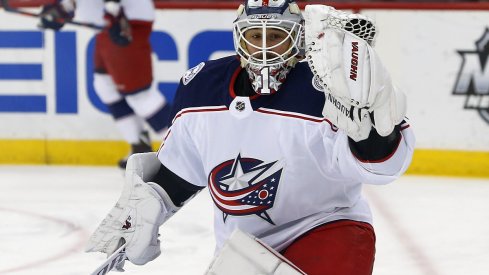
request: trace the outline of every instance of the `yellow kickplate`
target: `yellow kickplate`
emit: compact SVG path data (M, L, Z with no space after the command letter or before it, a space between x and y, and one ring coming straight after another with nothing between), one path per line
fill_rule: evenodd
M51 164L74 165L114 165L129 152L129 145L122 141L92 141L86 140L82 141L64 140L0 140L0 164ZM408 174L450 176L469 177L484 177L489 178L489 152L417 149L414 154L413 161L407 172ZM159 149L159 143L153 143L153 150Z
M489 152L466 151L446 150L439 150L417 149L414 154L413 161L407 172L408 174L430 175L472 177L489 177Z
M0 140L0 164L52 164L75 165L116 165L119 160L127 155L130 149L129 145L122 141L96 141L50 140ZM157 151L159 144L155 143L152 148Z

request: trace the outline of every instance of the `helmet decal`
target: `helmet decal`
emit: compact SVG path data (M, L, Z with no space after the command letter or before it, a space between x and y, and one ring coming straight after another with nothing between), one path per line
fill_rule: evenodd
M294 1L282 0L259 0L257 1L253 0L249 0L247 1L246 2L246 11L248 15L255 14L269 14L274 13L283 14L286 9L289 8L289 3L293 2Z

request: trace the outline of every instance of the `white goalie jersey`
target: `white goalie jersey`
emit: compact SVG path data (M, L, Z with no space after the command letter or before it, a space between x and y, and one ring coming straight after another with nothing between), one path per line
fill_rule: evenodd
M371 214L367 203L362 196L362 184L385 184L393 181L406 170L410 163L414 145L414 137L408 124L404 122L400 125L402 137L395 151L386 158L372 162L356 158L350 149L347 135L322 116L325 95L315 81L311 71L306 63L299 63L290 73L280 92L266 96L239 97L235 95L233 87L236 77L242 69L238 58L234 56L200 64L186 73L181 82L174 103L174 120L163 145L158 152L158 157L162 164L183 179L194 185L208 187L214 204L216 241L218 250L234 229L238 228L257 237L278 251L282 250L300 235L317 226L334 220L347 219L371 223Z

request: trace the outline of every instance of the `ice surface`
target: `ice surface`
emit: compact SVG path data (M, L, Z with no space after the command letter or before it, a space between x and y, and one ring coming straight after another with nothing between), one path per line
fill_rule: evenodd
M33 166L0 166L0 274L87 275L105 260L105 256L99 253L83 253L84 246L88 237L116 201L120 193L123 181L122 172L116 168L105 167ZM377 235L377 250L374 275L433 275L488 274L489 266L489 179L472 179L404 176L398 181L386 186L365 186L365 194L371 203ZM126 263L126 274L160 274L183 275L203 274L213 255L214 250L212 205L208 192L204 190L161 228L162 256L142 267Z

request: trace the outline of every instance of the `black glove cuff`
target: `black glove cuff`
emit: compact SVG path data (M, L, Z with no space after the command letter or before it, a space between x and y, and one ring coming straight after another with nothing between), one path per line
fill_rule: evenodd
M385 137L379 135L373 127L367 139L357 142L350 138L349 138L349 146L351 151L355 157L363 162L378 162L386 159L394 153L398 147L402 137L400 125L396 125L392 133Z
M182 206L185 201L205 187L203 187L194 185L186 181L175 174L163 165L161 165L159 171L151 181L154 182L163 188L167 193L171 199L175 206Z

